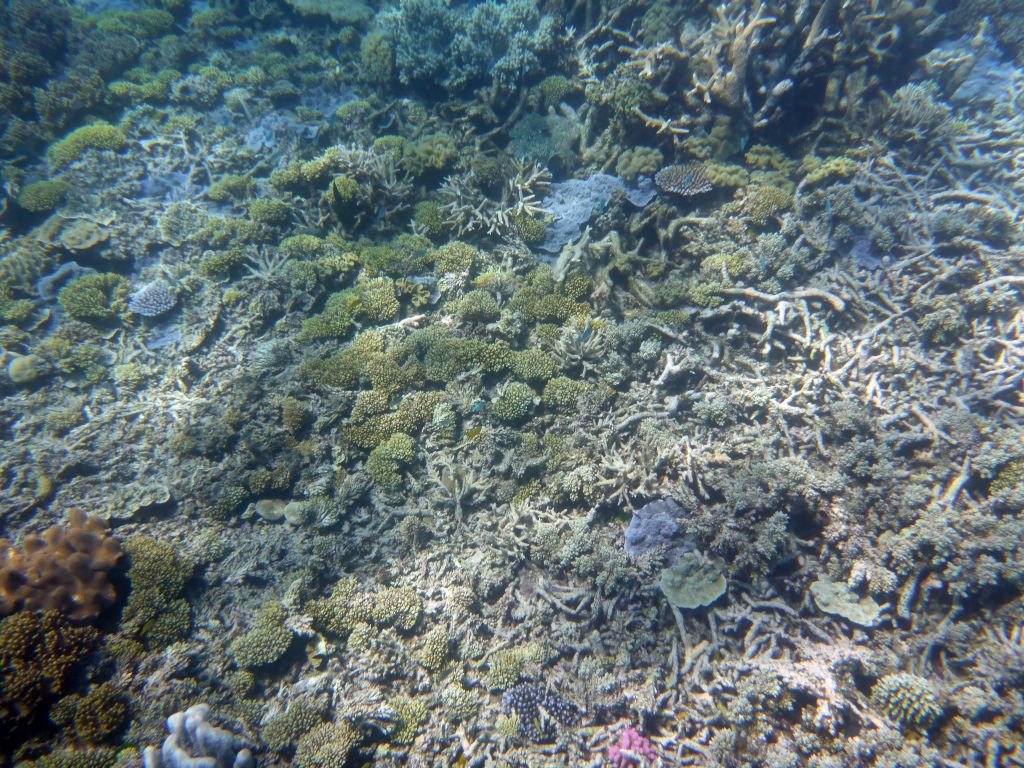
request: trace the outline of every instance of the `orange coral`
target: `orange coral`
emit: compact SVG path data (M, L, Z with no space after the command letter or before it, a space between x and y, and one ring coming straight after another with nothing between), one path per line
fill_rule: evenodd
M0 539L0 615L21 609L47 611L56 609L74 621L95 618L103 608L113 604L116 594L106 575L122 555L118 540L109 535L103 522L78 510L70 510L67 527L54 525L40 535L33 534L26 537L18 550L6 539Z

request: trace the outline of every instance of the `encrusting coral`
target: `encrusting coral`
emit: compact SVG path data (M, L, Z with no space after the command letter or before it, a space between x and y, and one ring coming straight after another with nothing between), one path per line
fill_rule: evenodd
M95 618L105 608L113 604L117 594L107 575L120 559L122 552L118 540L108 534L106 525L100 520L76 509L69 511L67 526L54 525L40 535L30 534L16 547L6 539L0 539L0 613L6 614L19 610L56 610L77 621Z

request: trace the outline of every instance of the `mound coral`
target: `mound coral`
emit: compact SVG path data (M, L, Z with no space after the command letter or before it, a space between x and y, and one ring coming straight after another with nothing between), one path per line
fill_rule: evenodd
M18 550L6 539L0 539L0 613L6 614L18 610L58 610L74 620L94 619L102 609L113 604L116 594L106 575L121 557L121 549L117 540L107 534L105 525L97 518L88 516L80 510L71 510L67 527L53 525L41 535L28 535Z

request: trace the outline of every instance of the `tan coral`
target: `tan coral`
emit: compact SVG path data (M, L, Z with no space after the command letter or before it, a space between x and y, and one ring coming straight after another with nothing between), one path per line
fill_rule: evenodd
M103 608L113 604L116 594L106 574L114 567L121 555L120 543L108 533L102 521L79 510L70 510L67 526L54 525L40 535L32 534L25 538L19 549L5 539L0 539L0 615L20 610L58 610L74 621L95 618Z

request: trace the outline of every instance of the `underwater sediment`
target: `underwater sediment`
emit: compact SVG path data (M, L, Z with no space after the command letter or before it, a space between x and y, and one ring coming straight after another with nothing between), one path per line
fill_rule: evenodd
M722 4L405 0L12 0L0 7L0 471L0 753L5 767L70 768L432 766L1007 766L1021 764L1024 664L1024 249L1024 68L1020 3L895 0L861 3L731 0Z

